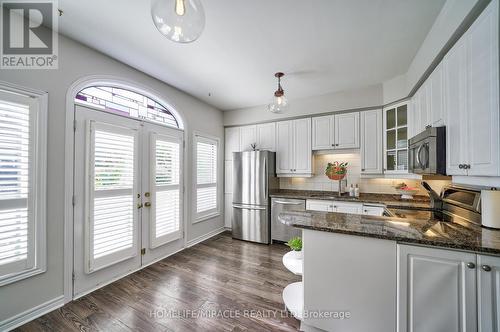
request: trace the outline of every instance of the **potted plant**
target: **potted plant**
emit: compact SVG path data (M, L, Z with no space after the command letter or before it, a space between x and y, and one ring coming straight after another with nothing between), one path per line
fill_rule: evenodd
M286 244L291 250L291 255L295 257L294 258L300 259L302 256L302 239L299 237L294 237L290 239Z
M346 162L338 163L340 162L336 161L333 163L328 163L326 168L325 170L325 174L329 179L334 180L340 181L341 180L346 176L347 172L347 167L348 163Z

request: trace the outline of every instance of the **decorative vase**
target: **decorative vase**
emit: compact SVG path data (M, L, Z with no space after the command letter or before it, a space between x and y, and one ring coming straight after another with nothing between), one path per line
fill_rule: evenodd
M289 255L291 256L290 258L294 259L298 259L298 260L302 259L302 251L291 250Z

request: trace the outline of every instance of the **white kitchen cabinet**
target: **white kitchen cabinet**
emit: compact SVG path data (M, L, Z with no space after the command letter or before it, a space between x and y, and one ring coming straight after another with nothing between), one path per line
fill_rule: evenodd
M224 193L227 194L231 194L233 191L233 161L231 160L225 160L224 163L225 170L224 179Z
M233 195L231 194L224 194L224 226L227 228L232 228L232 215L233 217L232 209L233 211L232 205L232 201Z
M500 143L498 138L500 133L499 105L498 42L498 0L491 2L466 32L448 53L444 60L444 73L445 105L447 132L447 175L500 176Z
M274 121L270 123L260 124L256 126L256 130L257 136L256 140L258 149L263 150L276 151L276 143L275 145L276 135L275 131L276 125Z
M312 313L302 318L305 324L328 331L373 331L394 332L396 317L396 242L393 241L310 230L303 230L303 274L304 312ZM338 319L331 317L319 317L313 313L340 313L346 311L350 313L350 319Z
M498 53L499 49L498 40L498 1L492 1L469 29L466 34L467 40L467 81L469 85L467 90L468 106L469 107L467 120L469 137L468 138L468 148L469 156L467 164L470 165L467 175L480 176L495 176L500 175L499 151L500 147L499 132L499 77L498 68L499 62Z
M358 214L362 214L362 204L358 203L343 202L337 201L333 201L333 212L342 213Z
M363 204L362 210L362 214L366 215L379 216L383 216L384 214L385 208L382 206L373 205L369 205Z
M306 209L311 211L334 212L340 213L363 214L363 203L351 202L336 201L328 200L306 200Z
M436 67L432 73L429 78L428 89L427 93L428 93L429 108L430 118L429 125L434 126L441 126L445 125L444 95L443 65L441 63Z
M430 332L453 331L470 332L477 331L476 280L476 255L471 253L403 245L398 245L398 305L397 332Z
M361 112L360 128L361 136L360 152L361 162L361 174L383 174L383 117L382 110L371 110L367 111Z
M254 125L249 125L251 126L246 126L240 127L240 151L252 151L252 144L257 144L257 127Z
M278 176L294 176L303 177L312 176L311 134L311 118L305 118L294 120L277 122L276 127L276 172Z
M333 212L333 204L331 201L323 200L306 200L306 210L316 211L329 212Z
M312 117L312 150L325 150L334 148L334 137L333 133L334 129L334 115L327 115L329 116Z
M235 152L240 152L240 127L230 127L225 129L225 160L232 160L233 158L232 153Z
M359 112L352 112L326 116L314 117L312 119L312 132L313 138L312 149L315 150L343 149L352 149L359 148Z
M383 110L384 121L384 172L388 174L403 174L408 173L408 134L411 123L411 119L408 108L408 101L389 106Z
M478 255L477 258L478 307L478 332L489 332L491 331L498 332L500 328L500 257L496 257L483 255Z
M467 153L466 149L467 145L466 122L466 69L466 47L464 39L460 39L447 54L443 61L445 88L444 93L447 118L446 123L446 139L447 145L446 147L447 175L466 175L467 171L460 166L467 160Z
M352 113L347 113L339 114L334 116L335 126L335 149L352 149L359 148L359 112L354 112Z

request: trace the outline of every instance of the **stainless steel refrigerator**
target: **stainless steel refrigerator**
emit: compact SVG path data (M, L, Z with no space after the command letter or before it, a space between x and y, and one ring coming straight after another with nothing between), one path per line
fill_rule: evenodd
M275 153L270 151L246 151L246 152L233 152L233 199L232 234L233 238L260 243L270 243L271 237L271 220L270 201L269 194L272 189L278 188L278 180L275 174Z

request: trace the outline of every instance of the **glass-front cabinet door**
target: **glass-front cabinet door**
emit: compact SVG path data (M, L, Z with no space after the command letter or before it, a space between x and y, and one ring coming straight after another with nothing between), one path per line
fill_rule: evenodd
M385 173L408 173L408 108L407 101L384 109L384 169Z

